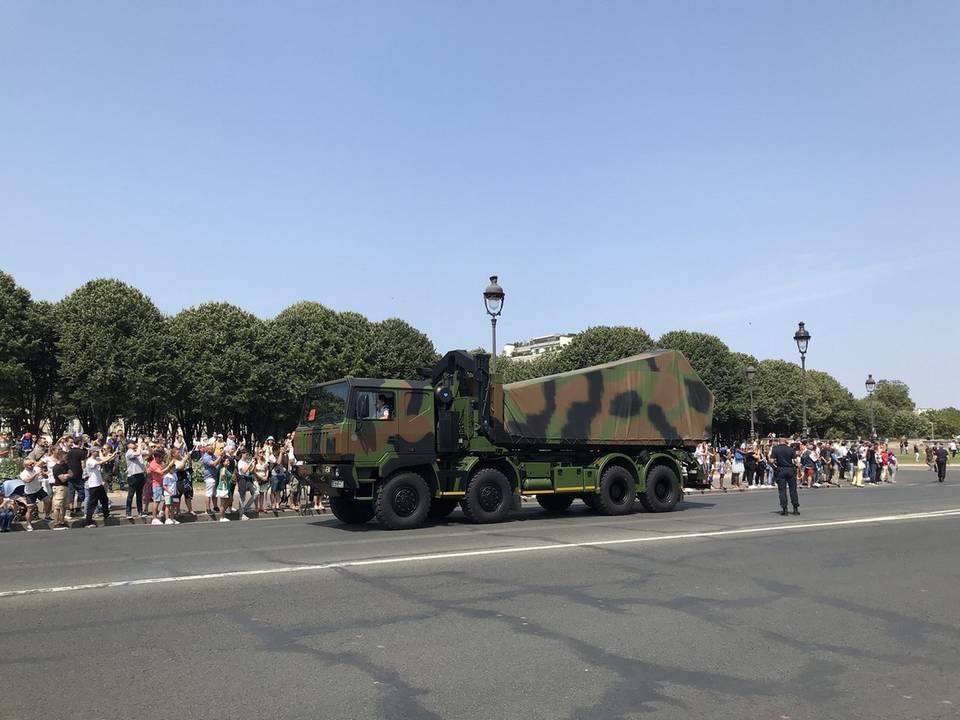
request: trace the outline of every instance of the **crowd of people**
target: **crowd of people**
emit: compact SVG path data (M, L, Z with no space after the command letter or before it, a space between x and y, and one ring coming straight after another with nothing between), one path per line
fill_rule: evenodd
M195 516L199 510L222 522L230 522L230 513L248 521L252 513L300 511L302 500L312 504L313 510L321 510L322 497L311 492L303 500L291 435L279 443L272 437L252 447L231 433L203 437L188 447L183 435L127 438L118 430L107 437L78 435L60 437L57 441L44 437L21 438L16 447L23 457L23 468L18 477L5 480L0 491L0 532L9 531L12 520L19 514L27 531L33 531L33 520L46 519L53 529L66 529L70 518L82 517L84 527L95 527L94 514L98 511L105 520L111 513L109 494L115 485L126 491L125 517L132 521L136 516L155 525L176 525L184 515ZM203 479L204 509L194 508L194 479Z
M836 486L845 481L854 487L862 487L866 484L895 483L899 462L895 450L888 447L887 443L868 441L824 441L820 442L797 440L791 442L798 458L797 482L806 488ZM710 488L728 492L727 479L731 489L740 491L774 486L775 465L772 454L777 441L769 438L755 442L746 442L731 445L702 443L696 447L695 456L702 468ZM937 472L940 482L944 480L949 453L942 443L924 443L922 450L918 444L913 445L916 459L920 463L921 450L926 457L928 468ZM907 448L905 441L900 444L901 454L906 454ZM951 455L956 455L956 443L952 443Z

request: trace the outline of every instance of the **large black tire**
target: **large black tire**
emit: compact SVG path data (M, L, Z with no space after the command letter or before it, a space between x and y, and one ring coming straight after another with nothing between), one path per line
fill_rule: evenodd
M506 519L511 509L512 493L509 481L503 473L493 468L485 468L478 471L471 479L461 503L464 514L473 523L490 523L501 522Z
M373 502L369 501L359 501L352 498L338 497L330 496L329 501L331 511L337 519L344 523L353 525L366 523L373 518L375 514L375 510Z
M445 518L450 515L459 503L459 498L433 498L428 513L428 518L432 520L440 520Z
M675 471L665 465L658 465L650 470L647 474L645 491L639 495L642 506L650 512L666 512L674 509L682 496L680 481Z
M574 500L574 495L567 493L560 494L540 494L536 495L536 500L543 509L549 512L562 512L568 509Z
M636 498L636 483L632 474L624 467L614 465L607 468L602 475L595 502L595 509L600 513L606 515L622 515L632 512Z
M376 500L376 517L381 524L389 529L407 529L421 526L426 519L431 503L431 496L428 484L420 475L414 472L400 472L388 478L380 486Z

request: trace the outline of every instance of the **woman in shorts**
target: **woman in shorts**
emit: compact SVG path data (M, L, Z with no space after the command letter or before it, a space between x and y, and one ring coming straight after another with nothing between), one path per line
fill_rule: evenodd
M267 494L270 487L268 472L269 468L262 449L259 449L255 456L253 472L254 481L257 492L256 509L258 513L263 513L266 509Z
M29 532L34 530L31 521L38 503L46 497L42 484L42 478L44 474L44 469L38 466L35 460L29 458L24 461L24 468L19 477L22 484L22 492L26 501L25 530Z

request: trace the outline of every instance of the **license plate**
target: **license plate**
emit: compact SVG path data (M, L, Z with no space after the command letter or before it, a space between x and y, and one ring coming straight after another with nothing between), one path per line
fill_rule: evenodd
M344 486L344 481L340 479L336 479L331 481L331 487L336 488L343 488Z

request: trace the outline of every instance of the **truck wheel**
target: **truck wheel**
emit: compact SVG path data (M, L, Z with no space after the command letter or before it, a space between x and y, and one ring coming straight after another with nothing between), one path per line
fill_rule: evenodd
M423 524L429 510L431 500L429 487L424 479L418 474L413 472L400 472L390 477L380 485L376 500L376 517L381 524L390 529L405 529L417 527Z
M565 493L563 494L540 494L536 495L536 500L543 509L549 512L562 512L569 508L574 499L573 495Z
M590 509L597 512L597 508L596 501L598 496L594 493L590 493L582 496L581 498L585 505Z
M601 478L594 506L597 511L605 515L620 515L632 512L634 502L636 498L636 484L632 474L623 467L614 465L607 468Z
M344 523L353 525L366 523L374 517L375 511L373 503L369 501L359 501L352 498L338 497L330 497L329 500L331 511L337 519Z
M646 510L653 512L665 512L673 510L679 501L681 496L680 482L675 472L669 467L665 465L659 465L648 471L646 479L646 489L640 496L641 503Z
M433 498L428 513L428 518L432 520L440 520L445 518L450 515L459 503L459 499L455 498Z
M473 523L487 523L502 522L508 516L511 506L512 492L509 482L504 474L493 468L486 468L477 472L470 481L466 493L461 503L462 509L467 518Z

